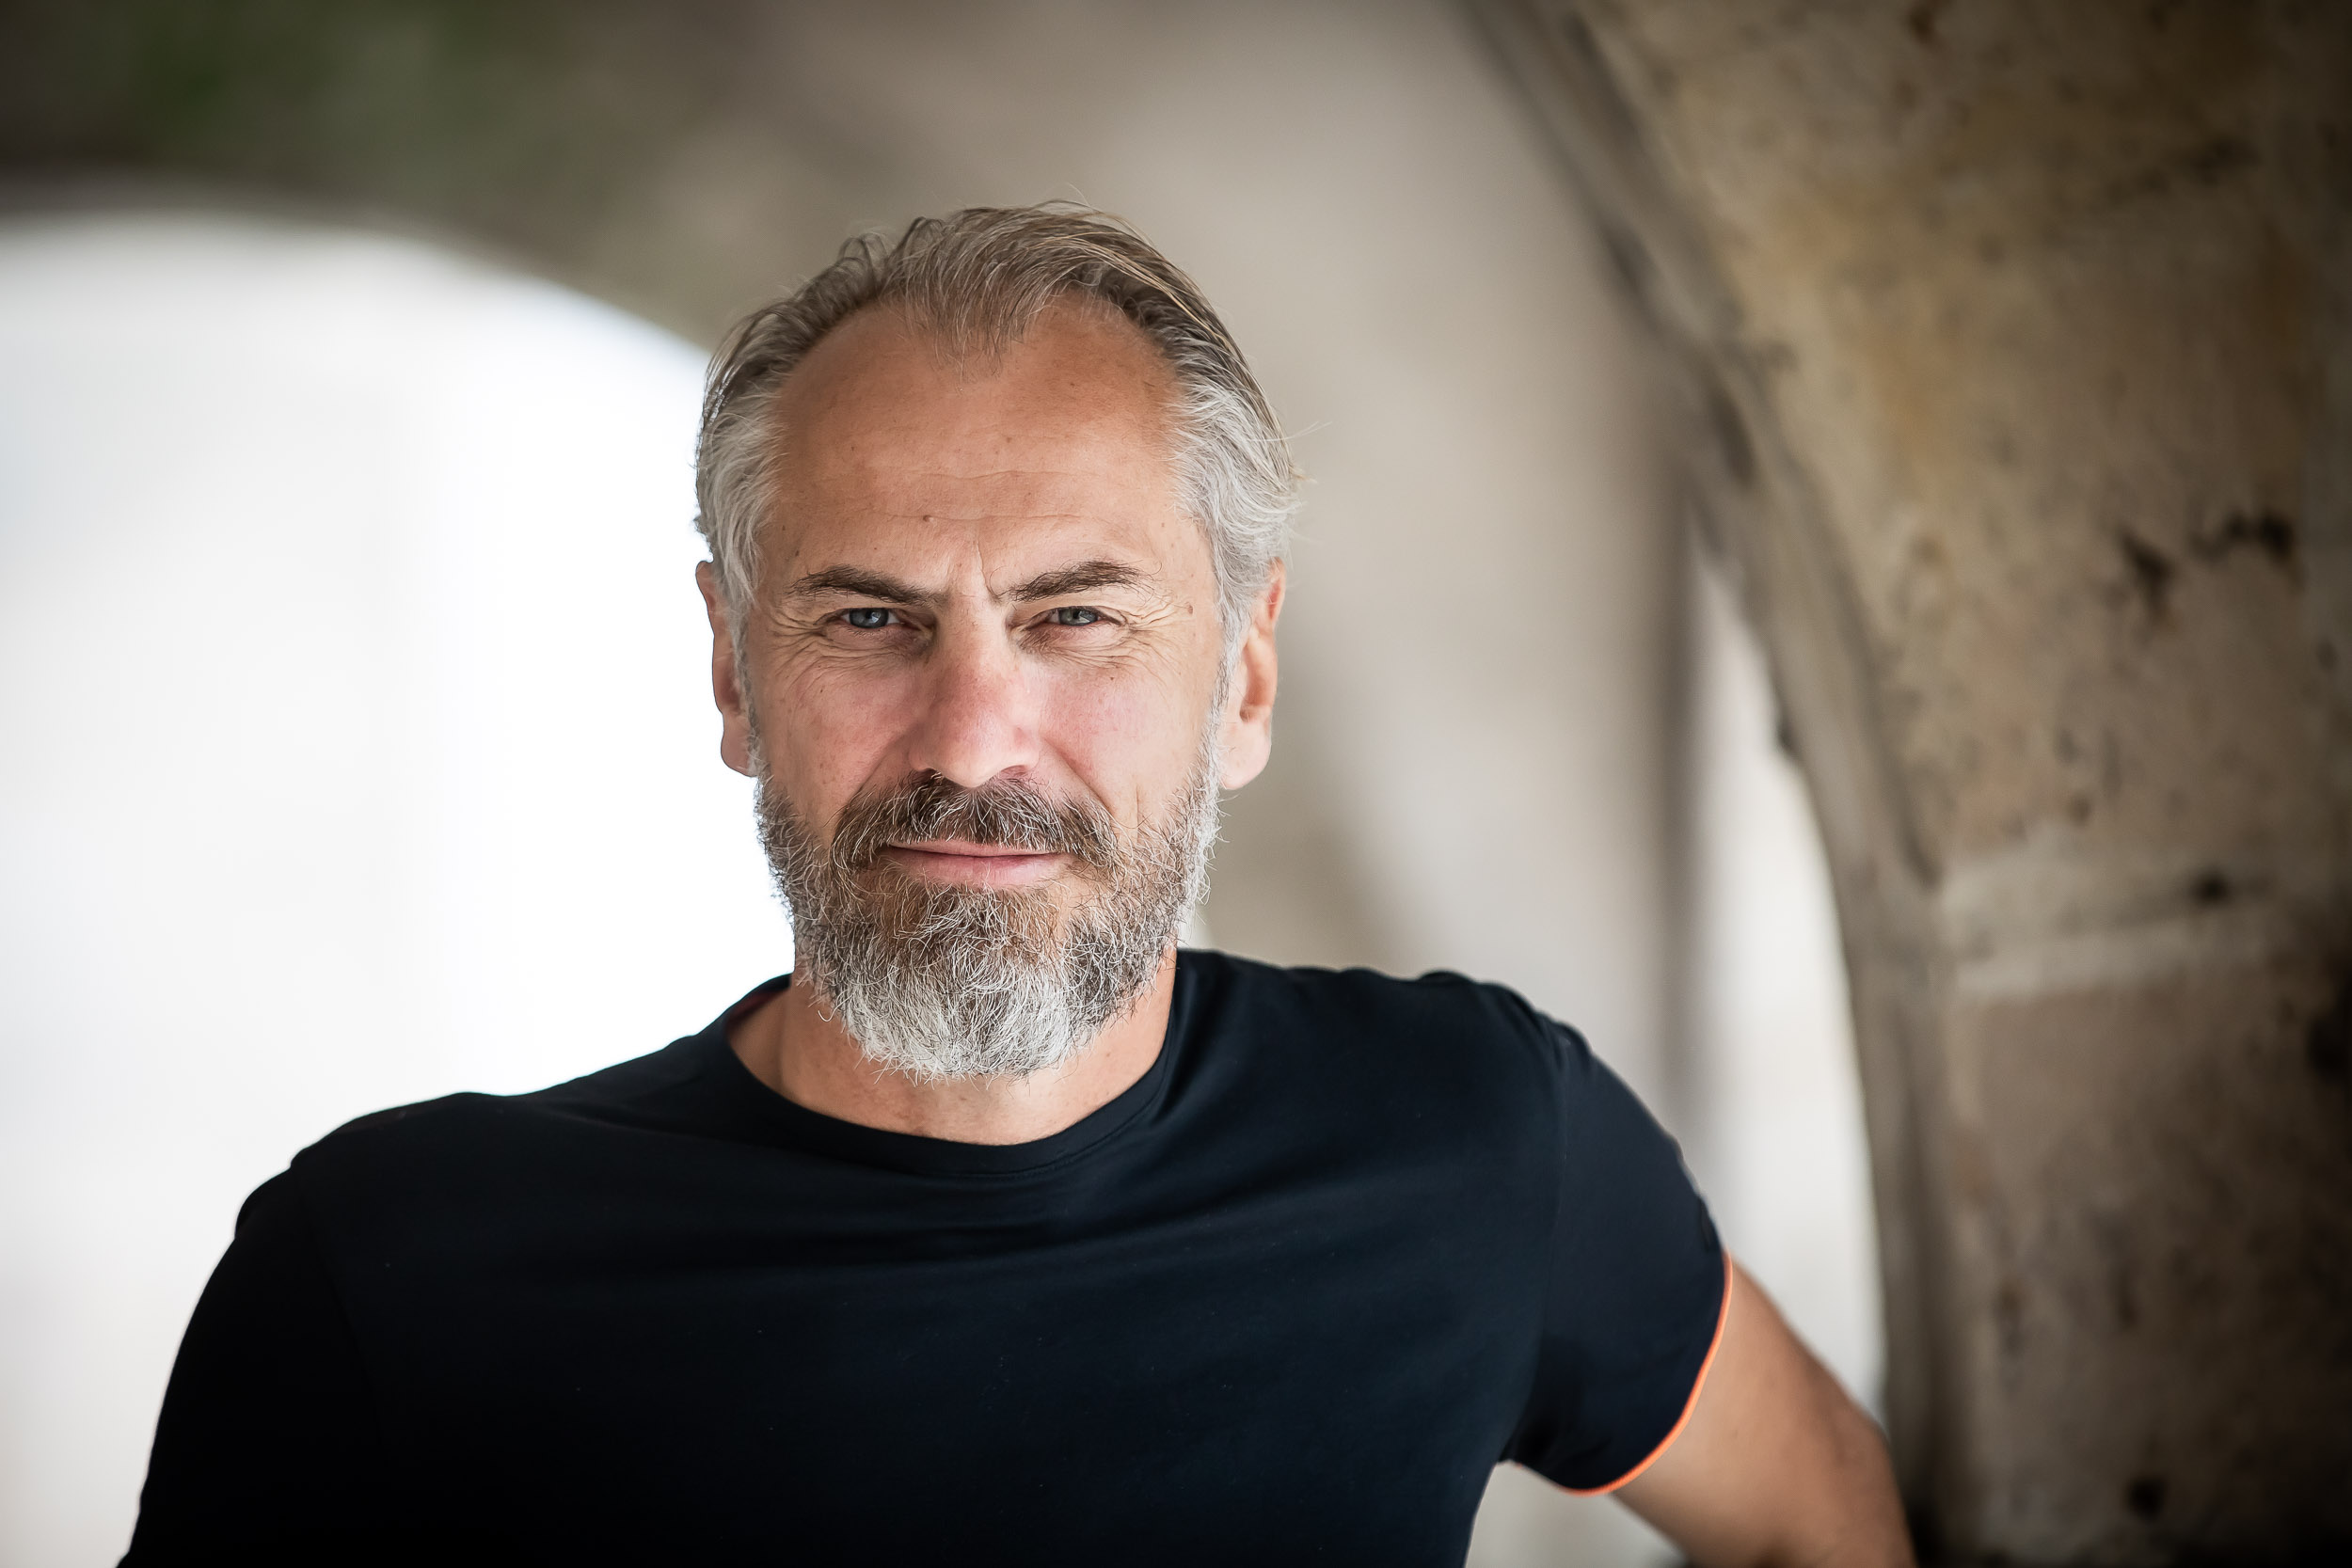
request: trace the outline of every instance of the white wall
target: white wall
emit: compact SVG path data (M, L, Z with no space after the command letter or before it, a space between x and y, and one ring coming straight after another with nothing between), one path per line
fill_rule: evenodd
M521 1090L658 1047L789 963L788 931L766 887L742 781L719 764L693 562L690 457L701 355L598 304L398 242L221 219L122 217L0 227L0 1565L43 1568L110 1562L126 1543L156 1406L181 1329L245 1195L301 1147L358 1113L462 1088Z

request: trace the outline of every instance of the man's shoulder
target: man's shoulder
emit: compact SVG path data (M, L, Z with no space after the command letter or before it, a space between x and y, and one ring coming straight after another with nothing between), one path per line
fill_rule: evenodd
M1549 1194L1579 1041L1509 989L1443 971L1407 979L1367 969L1288 968L1203 953L1196 961L1194 1006L1180 1064L1181 1085L1233 1132L1327 1173L1359 1168L1381 1172L1381 1180L1418 1171L1438 1182L1438 1190Z
M691 1091L703 1069L695 1037L687 1037L659 1050L542 1089L515 1094L462 1092L370 1113L343 1124L295 1156L296 1170L383 1165L474 1154L611 1130L650 1130L690 1121Z
M1584 1043L1575 1031L1545 1016L1511 988L1444 970L1406 978L1366 968L1279 966L1222 953L1187 950L1184 957L1196 966L1205 1027L1249 1036L1264 1049L1308 1051L1360 1067L1370 1058L1399 1069L1418 1065L1452 1077L1469 1072L1554 1077L1565 1060L1584 1053Z
M1406 978L1366 967L1284 966L1216 950L1187 948L1180 958L1197 967L1204 983L1227 990L1247 1006L1370 1023L1420 1026L1449 1022L1522 1031L1543 1031L1565 1027L1544 1017L1512 988L1442 969Z

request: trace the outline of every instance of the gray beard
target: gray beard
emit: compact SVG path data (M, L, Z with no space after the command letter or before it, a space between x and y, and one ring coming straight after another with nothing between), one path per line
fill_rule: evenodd
M883 795L860 795L846 807L830 842L822 840L774 784L762 745L754 737L757 822L775 881L792 914L797 974L876 1065L919 1081L1028 1075L1067 1062L1147 990L1184 924L1203 895L1220 815L1214 745L1205 743L1191 776L1162 819L1123 837L1099 802L1053 800L1024 784L999 782L972 792L930 773ZM989 888L936 883L909 875L881 854L889 843L953 838L1071 855L1067 905L1051 887Z

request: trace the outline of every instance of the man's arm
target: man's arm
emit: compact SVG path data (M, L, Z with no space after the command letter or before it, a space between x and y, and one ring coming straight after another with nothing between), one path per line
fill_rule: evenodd
M1651 1465L1615 1494L1705 1568L1907 1568L1914 1562L1885 1446L1878 1430L1790 1331L1768 1297L1744 1272L1737 1270L1720 1346L1684 1429Z

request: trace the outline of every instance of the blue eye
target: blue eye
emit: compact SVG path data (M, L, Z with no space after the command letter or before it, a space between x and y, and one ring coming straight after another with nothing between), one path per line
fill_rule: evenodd
M1053 612L1054 624L1067 626L1084 626L1098 623L1102 618L1100 610L1088 607L1060 607Z
M843 611L843 619L851 627L864 630L882 629L890 623L894 611L882 608L865 607Z

